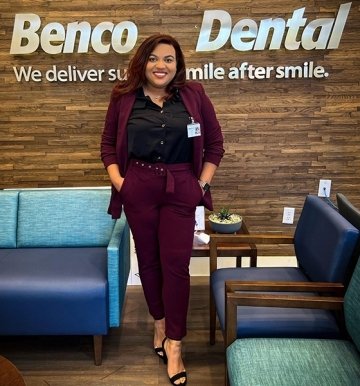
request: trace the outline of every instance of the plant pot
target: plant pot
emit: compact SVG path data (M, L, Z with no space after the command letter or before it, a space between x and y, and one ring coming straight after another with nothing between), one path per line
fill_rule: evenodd
M217 218L216 214L212 214L210 215L209 216L209 221L211 229L215 232L220 233L226 233L224 234L231 233L235 233L239 231L241 227L242 223L242 217L238 215L232 214L230 220L225 220L223 221Z

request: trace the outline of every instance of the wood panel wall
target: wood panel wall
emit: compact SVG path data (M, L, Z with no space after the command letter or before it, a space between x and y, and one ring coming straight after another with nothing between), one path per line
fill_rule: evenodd
M69 22L86 20L93 26L102 21L118 22L131 19L139 28L138 44L148 35L158 32L170 33L177 37L184 50L188 67L198 67L211 62L216 66L228 68L246 61L257 66L299 65L306 61L324 66L330 76L322 79L311 78L252 80L206 80L202 81L215 106L224 133L226 154L213 182L213 195L216 210L225 205L245 216L250 230L269 230L292 231L295 225L282 225L283 206L296 207L295 219L298 218L306 193L317 193L319 179L332 179L331 199L335 200L335 192L343 192L360 208L360 131L359 127L360 77L360 1L353 1L339 48L335 50L271 50L240 52L233 49L229 42L220 50L206 53L196 52L195 49L204 11L211 9L221 9L231 13L233 24L241 19L248 18L259 21L265 18L289 18L295 9L306 7L305 12L308 22L317 18L335 17L340 5L347 1L329 0L258 0L221 1L189 0L69 1L1 1L0 51L1 55L0 94L0 188L101 186L109 184L99 156L99 143L112 83L107 81L99 82L17 82L12 67L31 66L44 72L55 65L62 69L71 64L80 69L99 68L126 68L131 54L118 54L113 51L105 55L95 53L91 48L88 54L70 54L48 55L40 49L29 55L9 55L15 13L36 13L41 17L42 25L56 21L66 26Z

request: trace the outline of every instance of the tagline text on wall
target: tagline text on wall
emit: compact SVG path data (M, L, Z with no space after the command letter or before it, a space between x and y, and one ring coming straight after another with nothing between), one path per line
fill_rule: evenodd
M205 64L201 67L186 69L187 79L192 80L222 80L226 79L233 80L242 80L246 79L255 80L264 80L272 78L281 79L310 78L325 78L330 75L323 66L317 66L312 60L295 66L255 66L248 62L243 62L237 66L226 68L218 66L211 62ZM126 68L122 69L93 69L80 69L74 65L70 65L63 67L53 65L50 69L43 71L32 66L22 66L18 67L14 66L13 69L17 82L40 82L45 81L50 83L55 82L83 82L85 81L96 82L124 80L127 72Z

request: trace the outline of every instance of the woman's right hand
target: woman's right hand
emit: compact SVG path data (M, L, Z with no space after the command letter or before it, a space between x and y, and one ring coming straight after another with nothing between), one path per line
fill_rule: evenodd
M112 183L115 188L119 193L121 189L124 182L124 178L121 177L115 181L112 181Z
M124 178L120 176L119 168L117 164L112 164L107 167L107 171L108 173L112 184L119 193L120 191L124 181Z

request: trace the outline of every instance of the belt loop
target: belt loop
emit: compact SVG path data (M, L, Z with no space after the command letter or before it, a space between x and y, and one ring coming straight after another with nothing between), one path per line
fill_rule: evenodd
M174 177L169 169L167 169L166 172L167 179L166 184L166 193L174 193L175 187Z

